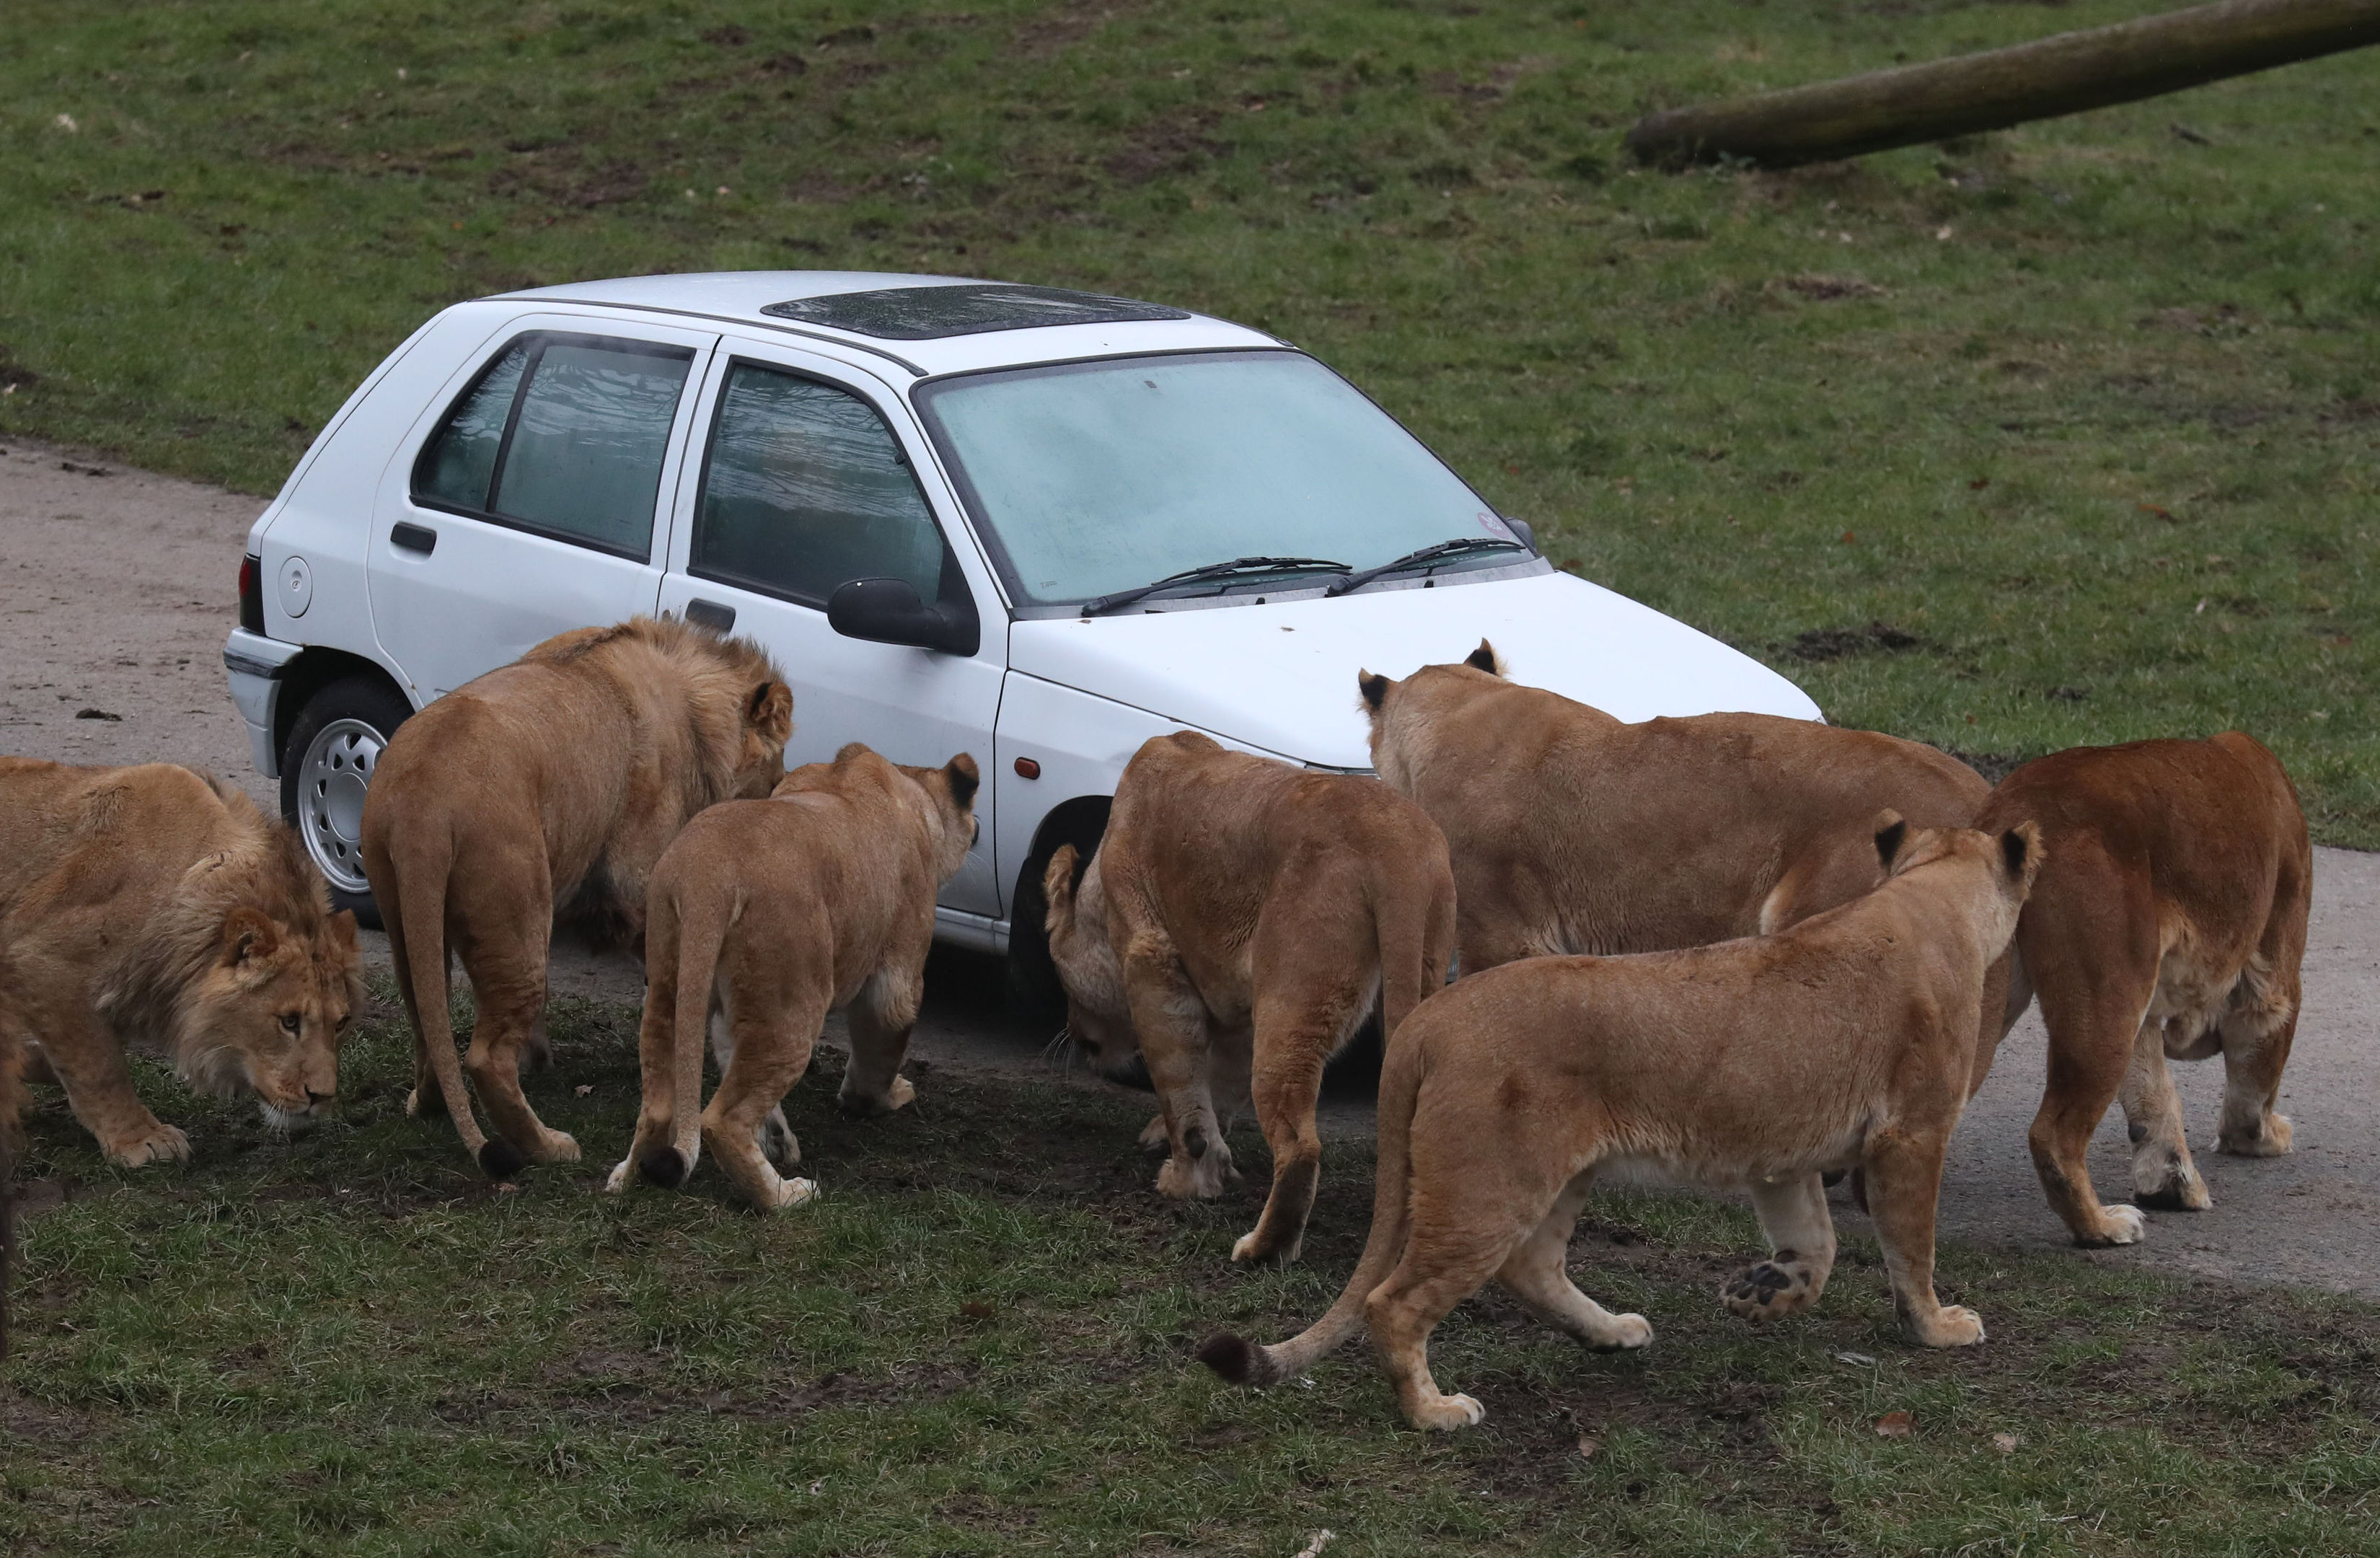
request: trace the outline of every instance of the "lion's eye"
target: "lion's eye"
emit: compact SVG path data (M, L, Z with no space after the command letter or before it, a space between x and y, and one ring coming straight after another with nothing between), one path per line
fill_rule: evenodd
M297 1013L284 1014L280 1018L280 1025L284 1031L294 1035L299 1032L302 1026L302 1016Z

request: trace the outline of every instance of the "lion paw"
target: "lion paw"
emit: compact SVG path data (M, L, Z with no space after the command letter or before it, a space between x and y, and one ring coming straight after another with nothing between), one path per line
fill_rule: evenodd
M2226 1131L2218 1138L2218 1150L2228 1154L2254 1157L2269 1157L2288 1154L2292 1149L2293 1128L2289 1118L2277 1114L2266 1114L2253 1133Z
M1484 1406L1466 1394L1458 1394L1439 1396L1419 1404L1412 1416L1414 1427L1425 1430L1451 1430L1478 1425L1486 1417Z
M1613 1324L1607 1332L1591 1339L1588 1345L1597 1351L1621 1351L1640 1349L1650 1345L1654 1339L1654 1329L1643 1315L1636 1313L1623 1313L1611 1317Z
M2097 1237L2078 1237L2076 1243L2088 1248L2119 1247L2140 1243L2145 1235L2145 1218L2137 1206L2119 1203L2102 1207L2103 1229Z
M1228 1149L1219 1141L1212 1143L1202 1156L1193 1159L1172 1155L1160 1169L1155 1185L1160 1193L1172 1199L1212 1199L1220 1195L1228 1179L1235 1177Z
M1164 1114L1160 1113L1151 1119L1139 1135L1136 1143L1142 1151L1151 1154L1166 1153L1171 1150L1171 1142Z
M782 1211L805 1204L815 1198L818 1188L816 1182L806 1178L793 1177L780 1180L774 1194L766 1210Z
M2135 1180L2135 1205L2164 1211L2204 1211L2212 1207L2212 1197L2195 1169L2174 1158L2158 1166L2150 1175L2150 1183L2143 1185L2137 1175Z
M123 1168L137 1168L158 1162L188 1161L191 1155L187 1133L176 1127L158 1122L151 1131L129 1141L109 1146L105 1150L107 1160Z
M1295 1262L1302 1245L1302 1237L1291 1240L1281 1248L1267 1250L1260 1247L1258 1238L1261 1229L1250 1231L1235 1241L1231 1253L1232 1261L1238 1263L1249 1263L1272 1267L1285 1267Z
M621 1194L630 1188L635 1180L635 1162L633 1151L630 1157L621 1161L607 1175L603 1187L607 1193Z
M1929 1321L1912 1324L1910 1329L1913 1339L1921 1345L1931 1347L1951 1347L1976 1345L1985 1340L1985 1329L1979 1316L1972 1309L1961 1306L1942 1306Z
M1778 1319L1807 1308L1814 1300L1815 1288L1809 1268L1798 1261L1781 1263L1764 1260L1721 1286L1721 1296L1726 1308L1742 1318L1757 1321Z
M915 1088L907 1078L896 1076L880 1097L874 1097L853 1090L848 1085L838 1094L838 1102L846 1112L865 1115L879 1115L892 1113L913 1102L916 1096Z
M780 1170L796 1167L802 1159L798 1140L779 1107L763 1119L757 1134L757 1145L766 1158Z
M530 1162L542 1164L576 1162L580 1160L581 1150L576 1139L567 1133L546 1130L525 1154Z

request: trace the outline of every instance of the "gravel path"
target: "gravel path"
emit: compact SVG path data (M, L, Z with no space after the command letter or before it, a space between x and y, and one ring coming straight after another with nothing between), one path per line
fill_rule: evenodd
M219 650L236 617L236 567L258 500L10 438L0 443L0 752L98 764L165 759L212 768L273 808L273 786L252 769L244 730L227 697ZM2371 1016L2380 993L2380 855L2319 848L2303 1013L2282 1104L2295 1121L2297 1152L2279 1160L2242 1162L2212 1150L2222 1079L2219 1063L2176 1065L2198 1162L2216 1203L2204 1214L2150 1212L2148 1241L2131 1249L2076 1256L2220 1277L2304 1284L2380 1297L2380 1054ZM2023 1144L2045 1070L2039 1017L2030 1014L2010 1040L1955 1142L1944 1199L1944 1233L1964 1239L2060 1248L2063 1231L2044 1203ZM939 972L916 1051L935 1064L1038 1065L1037 1037L990 1015L992 983L962 958ZM557 990L636 1001L638 970L619 962L558 955ZM2129 1185L2120 1114L2113 1109L2094 1146L2093 1171L2105 1195ZM1342 1102L1328 1110L1333 1134L1369 1130L1367 1108Z

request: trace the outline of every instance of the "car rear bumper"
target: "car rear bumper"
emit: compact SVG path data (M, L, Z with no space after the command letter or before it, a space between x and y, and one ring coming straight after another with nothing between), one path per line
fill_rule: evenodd
M237 627L228 635L224 652L231 696L248 727L256 768L268 778L278 778L278 756L274 737L278 697L285 668L302 651L302 646L282 642Z

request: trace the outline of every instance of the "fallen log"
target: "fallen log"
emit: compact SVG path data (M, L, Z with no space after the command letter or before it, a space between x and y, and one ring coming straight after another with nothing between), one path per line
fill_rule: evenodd
M1640 162L1673 167L1735 157L1775 167L1840 158L1984 131L2157 95L2237 75L2380 43L2380 0L2225 0L2216 4L1925 64L1897 67L1731 102L1685 107L1649 115L1631 129L1625 142Z

